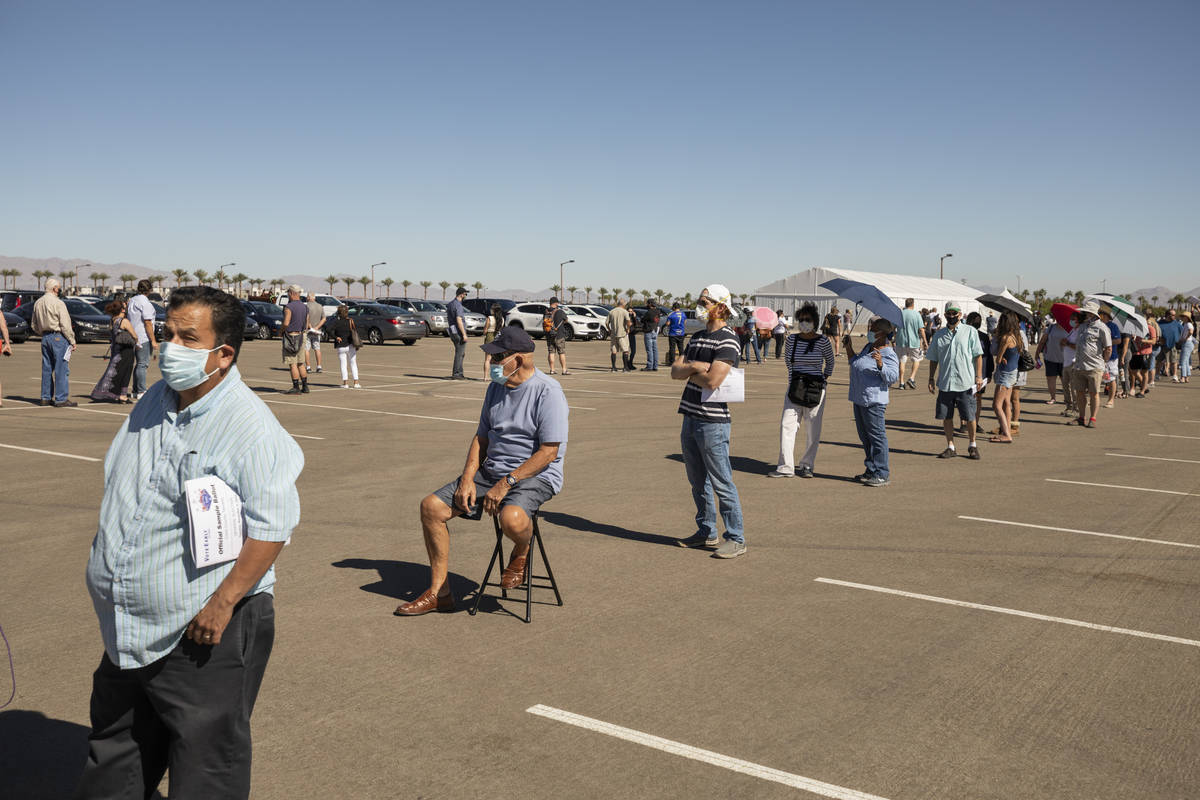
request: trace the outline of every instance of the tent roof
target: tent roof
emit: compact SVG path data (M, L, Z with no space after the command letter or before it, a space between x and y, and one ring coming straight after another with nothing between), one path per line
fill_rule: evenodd
M835 277L872 284L891 298L901 297L956 299L973 301L985 292L955 281L928 277L815 267L756 289L755 294L772 295L798 295L814 297L831 297L836 296L818 285Z

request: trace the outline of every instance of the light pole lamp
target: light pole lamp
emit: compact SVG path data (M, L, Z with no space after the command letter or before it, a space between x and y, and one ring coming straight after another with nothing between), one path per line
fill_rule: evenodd
M375 276L375 267L385 265L388 263L386 262L379 262L371 265L372 298L374 299L377 295L376 291Z
M575 263L573 259L571 259L560 263L560 276L559 291L560 293L565 290L564 277L564 272L563 267L567 264Z
M953 256L950 252L940 258L939 263L939 278L944 280L944 260Z
M78 293L79 287L79 270L84 267L88 267L92 266L91 262L83 264L77 265L74 270L75 276L75 284L74 289L75 293Z

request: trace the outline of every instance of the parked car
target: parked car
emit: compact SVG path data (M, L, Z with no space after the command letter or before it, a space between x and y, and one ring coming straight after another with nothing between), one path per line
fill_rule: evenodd
M10 312L24 304L32 305L44 293L39 291L19 290L8 290L0 293L0 310Z
M399 339L404 345L411 345L426 335L424 321L412 313L398 307L370 302L347 300L349 318L353 320L360 336L364 343L381 344L385 341ZM328 333L323 333L323 338L328 339Z
M326 317L333 315L336 311L338 306L346 303L330 295L320 294L314 294L313 299L323 306ZM276 304L281 307L285 306L289 300L287 292L276 295ZM301 295L300 299L307 302L308 295Z
M11 312L3 312L11 343L23 343L28 340L31 334L31 330L29 324L20 316Z
M569 313L573 313L580 316L594 318L600 323L599 334L599 338L608 338L609 333L605 323L607 319L607 312L595 306L587 305L570 305L566 307Z
M549 304L540 302L517 303L505 318L505 325L515 325L524 329L534 338L543 338L545 334L542 325L543 316L549 310ZM568 340L579 338L585 339L600 338L601 321L591 316L583 316L571 312L567 306L561 306L566 313L568 319L565 332Z
M261 301L249 301L243 300L242 304L247 313L251 317L260 325L256 335L258 339L268 339L279 335L279 331L282 326L283 316L282 308L272 303Z
M469 298L463 301L464 307L469 311L485 316L490 315L492 305L499 305L503 314L506 315L518 304L514 301L509 299L493 298Z
M396 306L416 315L422 319L426 326L427 335L442 334L449 330L445 308L431 301L399 297L384 297L376 301L382 304Z
M469 310L464 307L465 311L464 316L464 326L468 335L483 335L486 325L486 316ZM446 304L439 301L426 301L442 312L446 316L447 322L449 318ZM448 335L448 324L447 329L444 335Z
M76 342L99 341L109 341L111 337L111 318L106 314L98 310L91 304L74 297L69 297L64 299L71 320Z
M248 313L245 314L245 325L243 335L243 341L247 340L260 338L259 334L261 327L257 321Z

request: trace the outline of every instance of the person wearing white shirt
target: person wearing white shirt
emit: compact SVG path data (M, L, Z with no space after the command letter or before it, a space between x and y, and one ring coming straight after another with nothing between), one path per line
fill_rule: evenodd
M126 316L136 333L137 338L132 400L136 401L146 392L147 386L146 378L148 367L157 347L157 343L154 330L154 323L156 319L156 309L145 295L152 290L152 282L146 278L137 283L137 294L128 301Z

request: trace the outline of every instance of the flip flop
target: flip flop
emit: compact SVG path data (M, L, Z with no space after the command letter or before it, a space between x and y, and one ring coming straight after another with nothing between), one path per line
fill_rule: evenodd
M1012 443L1012 439L1005 439L998 436L992 436L988 441L992 443Z

